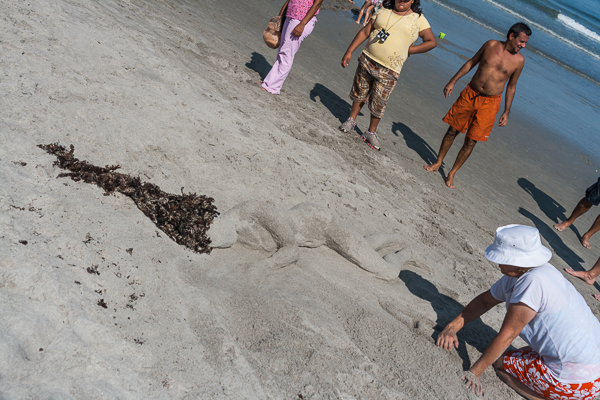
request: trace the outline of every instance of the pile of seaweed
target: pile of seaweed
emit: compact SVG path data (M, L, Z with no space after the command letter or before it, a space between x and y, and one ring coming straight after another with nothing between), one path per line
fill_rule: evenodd
M75 181L82 180L87 183L93 183L105 190L105 195L109 195L115 192L119 192L132 198L139 209L148 217L164 232L177 243L185 246L199 253L208 253L212 250L207 232L215 217L219 214L213 204L213 198L193 193L186 194L176 195L163 192L159 187L153 184L141 181L139 177L131 177L130 175L114 172L121 167L117 165L99 167L91 164L86 161L81 161L74 157L74 146L70 144L70 151L57 143L46 145L38 145L38 147L59 158L54 164L71 172L58 174L58 177L70 177Z

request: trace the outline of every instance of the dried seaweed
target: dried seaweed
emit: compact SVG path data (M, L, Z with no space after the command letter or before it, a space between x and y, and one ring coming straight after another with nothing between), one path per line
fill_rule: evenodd
M153 184L141 181L139 177L133 177L129 175L115 172L121 166L117 165L102 167L93 165L85 161L81 161L74 157L74 146L70 145L70 151L57 143L46 145L38 145L38 147L56 156L58 160L53 164L71 172L61 173L57 177L69 177L75 181L82 180L87 183L93 183L105 190L105 196L117 192L128 195L143 213L148 217L164 232L177 243L185 246L199 253L208 253L212 250L207 232L215 217L219 214L213 204L213 198L193 193L186 194L176 195L163 192L159 187Z

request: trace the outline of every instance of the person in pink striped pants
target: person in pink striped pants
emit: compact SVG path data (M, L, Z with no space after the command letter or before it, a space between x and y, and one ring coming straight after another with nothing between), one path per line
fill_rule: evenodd
M261 85L264 90L272 94L280 94L280 90L291 69L295 55L298 51L303 40L310 35L317 20L316 17L323 0L287 0L280 11L279 15L281 18L287 7L286 18L282 31L281 41L276 61Z

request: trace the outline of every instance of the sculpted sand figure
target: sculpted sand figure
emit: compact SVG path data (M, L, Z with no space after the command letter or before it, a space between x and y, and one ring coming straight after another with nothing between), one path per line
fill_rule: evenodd
M477 65L479 66L471 81L463 91L443 120L450 125L442 141L436 162L430 165L424 166L427 171L437 171L459 132L467 132L464 143L458 154L455 162L446 179L446 185L454 189L454 176L470 155L477 141L487 141L495 121L496 115L500 108L501 96L506 84L505 108L499 120L499 126L506 126L516 90L516 85L524 65L524 58L519 52L526 44L532 32L524 23L517 23L511 27L504 42L493 40L486 42L472 58L464 64L444 88L444 94L447 98L452 92L457 81Z
M362 237L356 234L333 212L322 206L311 203L301 203L289 210L279 209L259 201L248 201L237 205L216 219L209 230L209 235L212 241L211 246L215 248L227 248L238 242L252 248L275 252L272 256L258 263L265 268L281 268L297 261L300 257L299 246L313 248L325 245L338 253L361 268L384 280L391 280L398 277L406 251L391 253L382 258L376 250L401 243L401 237L397 234L378 234Z

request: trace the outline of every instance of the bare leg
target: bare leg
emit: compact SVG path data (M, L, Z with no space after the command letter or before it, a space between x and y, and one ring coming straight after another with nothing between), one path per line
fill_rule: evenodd
M331 221L324 229L326 240L326 246L330 248L338 253L361 268L372 273L377 277L384 280L390 281L398 278L401 266L386 262L373 248L369 242L364 237L356 235L347 225L336 216L332 215Z
M525 398L531 400L545 400L545 398L533 391L516 378L511 375L504 370L503 365L503 360L504 356L501 356L493 365L496 373L499 378L512 389Z
M458 170L464 163L470 155L477 142L475 140L465 137L465 140L463 146L459 152L457 156L456 160L453 166L446 179L446 185L450 188L454 188L453 180L455 175Z
M582 236L581 241L582 245L587 249L591 249L591 246L589 242L590 237L600 230L600 215L599 215L594 222L591 228Z
M373 6L369 6L366 11L366 14L363 24L364 27L369 21L370 15L372 11L374 8Z
M438 153L438 157L435 163L429 165L425 165L424 168L428 171L438 171L442 164L442 162L453 143L455 139L459 132L453 127L449 127L443 139Z
M371 114L369 130L370 132L375 133L377 129L379 123L381 119L382 118L379 118L375 117Z
M366 6L365 8L366 2L365 5L364 4L360 11L357 19L356 24L360 24L361 18L362 20L363 14L364 13Z
M577 218L587 212L591 208L593 204L583 197L576 206L571 215L567 220L561 223L555 224L554 226L558 231L562 231L567 228L574 223Z
M350 117L351 117L355 122L357 117L365 103L364 101L362 102L353 102L351 109Z
M598 276L600 276L600 257L596 262L594 266L588 271L576 271L569 268L565 269L565 273L566 272L571 275L579 278L585 281L588 285L593 285Z

